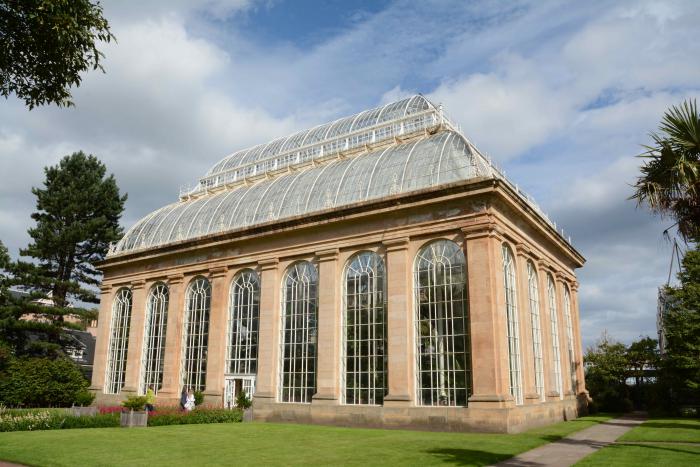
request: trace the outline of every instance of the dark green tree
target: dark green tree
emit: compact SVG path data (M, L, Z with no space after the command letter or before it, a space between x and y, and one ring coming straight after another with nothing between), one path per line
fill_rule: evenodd
M86 0L0 0L0 88L0 93L7 98L11 93L22 99L29 108L50 103L62 106L72 106L70 87L80 85L81 73L90 69L103 71L101 63L103 55L97 48L97 42L110 42L114 37L110 30L108 22L102 15L102 8L99 3Z
M584 360L586 368L586 385L594 403L600 410L616 412L630 410L632 405L629 395L629 389L626 384L628 369L627 349L625 345L612 339L605 331L595 346L588 348L584 356Z
M700 249L696 248L687 252L682 262L682 266L678 276L680 281L680 287L669 287L667 291L672 304L663 319L666 343L662 363L662 380L670 391L670 398L676 406L684 404L700 405Z
M645 160L635 186L635 192L632 198L637 200L638 204L647 204L653 212L663 216L668 215L675 219L680 234L685 240L700 241L700 118L695 101L685 101L678 107L674 106L667 110L659 127L659 132L651 134L653 145L646 146L647 150L641 157Z
M12 297L0 307L0 330L16 355L41 355L55 357L68 342L63 329L67 327L79 327L65 321L64 315L80 316L85 320L97 318L95 311L81 307L86 303L99 303L96 286L100 283L101 275L94 265L105 257L110 243L118 240L123 232L118 223L127 197L120 194L113 175L106 176L106 167L94 156L79 152L63 158L58 165L45 168L44 188L32 188L37 198L37 211L31 215L37 224L28 231L33 241L26 249L20 251L20 255L32 257L34 262L18 261L9 265L13 284L29 293L22 297ZM30 314L35 319L28 321L21 318Z

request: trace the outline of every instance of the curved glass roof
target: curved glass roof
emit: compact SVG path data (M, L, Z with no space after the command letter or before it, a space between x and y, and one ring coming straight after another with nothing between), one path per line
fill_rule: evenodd
M455 127L444 115L441 107L436 107L421 95L415 96L331 122L261 145L234 153L215 164L199 182L197 187L182 194L179 201L152 212L137 222L117 244L111 245L108 256L152 248L167 244L295 217L483 176L500 178L506 182L551 225L555 227L529 196L510 183Z
M111 254L154 247L179 241L237 229L366 201L491 174L491 166L461 135L453 131L443 131L436 134L401 144L395 144L347 158L336 158L328 163L286 173L277 177L264 179L251 185L243 184L235 188L171 204L148 215L135 224L114 247Z
M250 164L258 161L270 158L282 153L295 151L302 147L316 144L325 141L339 138L382 123L404 117L435 108L426 98L420 95L416 95L409 98L372 109L311 128L270 142L236 152L226 157L213 166L206 175L213 175Z

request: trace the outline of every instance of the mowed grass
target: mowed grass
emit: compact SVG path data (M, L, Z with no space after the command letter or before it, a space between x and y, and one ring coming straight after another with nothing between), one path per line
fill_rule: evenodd
M650 419L617 439L618 444L611 445L583 459L577 466L631 466L652 465L675 466L693 466L700 465L700 420L683 418ZM682 443L699 443L695 445Z
M416 465L450 464L479 466L491 464L609 419L608 415L598 415L561 423L516 435L430 432L344 428L307 425L252 423L170 426L135 429L110 428L0 433L0 459L30 465L44 466L109 465L151 466L170 465L383 465L391 464Z
M677 444L661 444L641 444L637 445L625 444L617 444L608 446L585 458L575 465L579 467L606 466L624 467L655 466L673 467L678 466L700 466L700 446Z
M700 443L700 419L674 418L665 418L663 419L653 419L646 422L623 435L618 441L626 441L661 442L665 441L676 442L687 442Z

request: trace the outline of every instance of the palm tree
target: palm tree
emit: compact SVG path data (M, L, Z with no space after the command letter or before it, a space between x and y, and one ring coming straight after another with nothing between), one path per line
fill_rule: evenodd
M700 118L698 114L696 102L688 100L683 102L679 107L673 106L665 113L659 128L659 133L652 133L653 145L644 147L648 150L640 155L645 161L641 168L641 174L634 185L636 190L631 199L637 199L638 206L645 203L654 212L662 216L670 216L675 219L679 234L687 241L700 241Z

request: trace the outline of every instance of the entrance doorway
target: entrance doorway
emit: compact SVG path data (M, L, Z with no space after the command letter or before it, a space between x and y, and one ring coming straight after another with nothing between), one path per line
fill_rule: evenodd
M224 406L226 409L236 408L236 398L241 391L245 392L248 398L252 399L255 391L255 376L249 375L227 375L225 379Z

